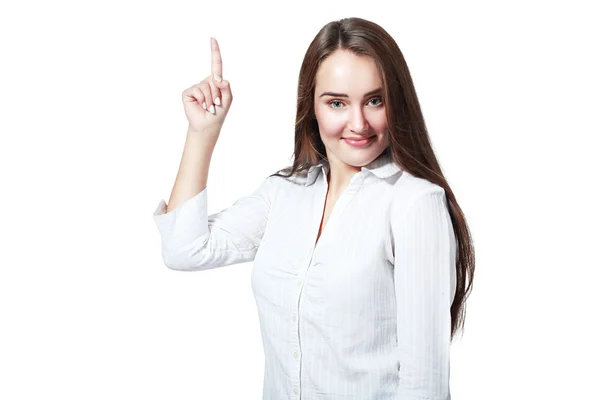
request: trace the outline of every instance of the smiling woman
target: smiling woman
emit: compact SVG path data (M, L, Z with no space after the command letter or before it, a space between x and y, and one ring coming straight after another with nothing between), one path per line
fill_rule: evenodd
M193 131L186 145L181 176L190 184L183 201L168 209L162 201L153 216L162 236L162 253L166 266L178 270L206 270L254 260L250 281L257 306L265 355L263 399L357 398L362 399L449 399L450 342L463 321L464 305L472 283L474 255L466 220L442 173L430 142L407 66L395 41L378 24L355 17L331 22L322 28L307 50L299 76L293 165L267 177L256 190L220 212L208 215L206 179L208 163L218 132L202 129ZM190 114L204 124L221 123L224 109L231 101L231 90L219 80L209 79L198 88L189 89ZM223 104L214 108L211 98L220 92ZM198 104L208 100L210 113ZM214 67L220 72L220 56Z
M393 281L396 286L394 294L397 313L395 317L399 370L396 398L449 398L449 348L451 340L464 325L466 301L472 289L475 266L474 248L466 219L442 171L432 147L416 92L404 56L393 38L376 23L359 18L347 18L328 23L319 31L307 50L301 67L298 86L294 156L292 165L272 175L290 179L295 176L307 176L308 185L317 180L319 168L323 170L325 204L317 240L330 214L334 217L342 212L336 203L347 197L369 198L360 211L342 202L347 218L358 219L353 227L362 226L361 219L376 218L367 212L379 207L388 209L391 229ZM369 170L393 187L393 194L377 193L375 184L363 188L361 174ZM402 205L406 198L416 198L421 184L435 188L435 199L422 200L402 211ZM338 241L348 243L348 231L339 231ZM368 399L374 392L350 391L346 394L361 392ZM365 235L377 237L377 231L368 231ZM364 357L355 353L348 360ZM385 315L385 306L381 305L380 316ZM378 262L373 259L370 266L374 269ZM398 220L393 215L403 215L404 219ZM403 225L408 219L415 225ZM408 235L406 239L399 238L400 233ZM378 324L366 326L377 330ZM400 178L392 172L400 170ZM351 333L340 331L341 337Z

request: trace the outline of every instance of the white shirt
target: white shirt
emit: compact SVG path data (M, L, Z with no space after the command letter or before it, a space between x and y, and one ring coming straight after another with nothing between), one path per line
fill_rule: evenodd
M330 166L325 162L309 169L307 176L267 177L253 193L238 200L222 211L207 216L207 188L166 214L166 202L162 199L153 216L162 237L162 256L166 267L177 270L203 270L252 261L251 285L257 306L265 355L263 399L344 399L449 400L451 305L455 293L456 279L455 264L456 244L443 188L400 169L386 153L355 174L337 201L315 247L328 187L326 176Z

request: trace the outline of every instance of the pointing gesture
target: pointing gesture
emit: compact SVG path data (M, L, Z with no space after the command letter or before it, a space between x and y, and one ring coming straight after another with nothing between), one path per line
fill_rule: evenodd
M222 59L217 39L210 37L211 51L211 74L202 81L190 87L183 91L182 97L185 113L189 123L189 130L197 132L204 132L208 130L215 132L220 131L232 102L232 94L229 82L222 79Z
M222 77L222 61L221 57L220 50L218 43L215 38L211 38L211 57L212 75L218 77Z

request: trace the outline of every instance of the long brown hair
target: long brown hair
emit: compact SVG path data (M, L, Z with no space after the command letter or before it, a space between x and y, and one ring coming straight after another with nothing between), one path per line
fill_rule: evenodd
M409 70L402 53L394 39L380 26L370 21L359 18L345 18L327 24L321 29L311 43L305 55L299 75L295 132L295 141L292 166L271 174L288 178L297 173L304 176L309 168L327 159L325 148L320 136L314 109L315 76L320 65L330 54L339 49L350 50L356 55L371 57L376 64L383 82L389 142L387 150L401 168L416 177L423 178L444 188L456 240L456 292L451 308L451 339L459 329L464 331L464 321L466 313L466 300L472 289L475 260L474 248L466 219L453 193L442 172L431 145L429 136Z

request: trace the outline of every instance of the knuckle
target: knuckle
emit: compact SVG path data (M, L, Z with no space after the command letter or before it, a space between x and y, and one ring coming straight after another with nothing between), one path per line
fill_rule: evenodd
M202 99L204 98L204 94L202 92L199 88L194 88L194 90L193 92L196 97L200 99Z

